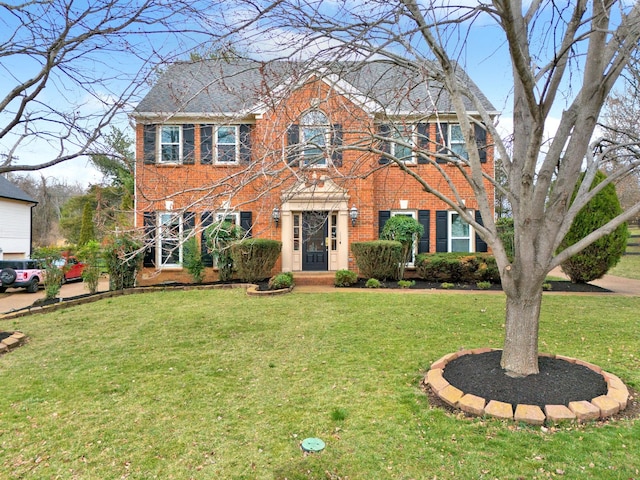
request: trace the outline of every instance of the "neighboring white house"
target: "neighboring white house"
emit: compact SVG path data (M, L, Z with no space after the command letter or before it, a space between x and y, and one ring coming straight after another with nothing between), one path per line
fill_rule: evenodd
M32 208L38 204L34 199L0 175L0 260L6 260L27 258L31 255L32 235Z

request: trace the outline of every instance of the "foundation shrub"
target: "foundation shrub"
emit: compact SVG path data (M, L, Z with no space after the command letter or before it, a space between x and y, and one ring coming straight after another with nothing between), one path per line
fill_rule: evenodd
M490 255L479 253L453 253L419 254L416 260L416 271L419 277L426 281L456 283L470 283L483 282L500 283L499 271L494 257Z
M274 276L270 279L268 284L270 290L277 290L281 289L290 288L293 284L293 274L290 272L285 272Z
M356 263L361 275L366 278L376 278L382 280L397 280L398 270L398 266L402 258L402 245L400 242L391 240L376 240L378 241L360 242L351 243L351 249L354 255Z
M263 280L270 277L273 268L280 255L282 246L281 242L273 240L256 238L249 238L236 243L231 246L231 254L237 277L242 281L251 282L255 282Z
M338 270L335 275L335 279L334 284L337 287L348 287L356 283L357 283L358 278L356 273L352 271L344 269L346 270Z

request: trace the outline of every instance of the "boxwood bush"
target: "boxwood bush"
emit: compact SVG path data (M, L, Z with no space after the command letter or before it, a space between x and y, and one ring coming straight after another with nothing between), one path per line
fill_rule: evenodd
M416 260L416 269L418 277L426 281L441 282L466 283L488 282L495 283L500 283L500 277L496 262L494 257L490 255L481 253L463 253L450 253L420 254Z
M381 280L385 280L389 279L396 280L398 273L398 266L402 257L402 245L399 241L383 240L363 242L355 242L350 245L357 265L361 275L365 278L376 278Z
M358 278L355 272L348 270L345 269L336 271L334 283L335 287L348 287L358 282Z
M243 281L250 282L255 282L270 278L272 270L280 254L282 245L280 241L266 239L254 238L248 238L232 245L231 249L231 253L238 278Z

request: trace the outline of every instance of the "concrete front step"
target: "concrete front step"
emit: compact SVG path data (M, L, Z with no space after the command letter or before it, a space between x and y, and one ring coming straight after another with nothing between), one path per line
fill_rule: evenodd
M302 286L314 286L318 285L327 286L333 286L335 279L335 272L324 272L293 272L294 280L295 285Z

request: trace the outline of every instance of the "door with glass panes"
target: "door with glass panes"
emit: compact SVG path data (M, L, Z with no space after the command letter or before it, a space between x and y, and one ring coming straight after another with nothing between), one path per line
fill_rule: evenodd
M328 270L328 212L320 212L313 211L309 212L302 212L301 218L302 222L302 271L324 271Z

